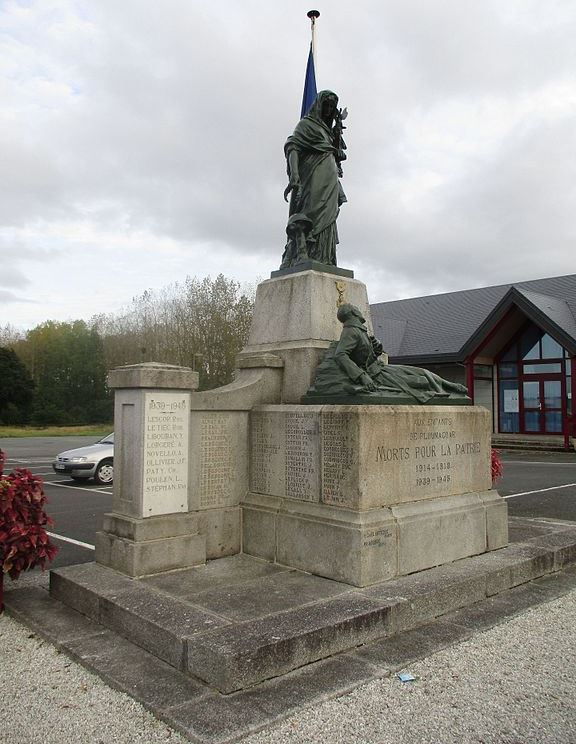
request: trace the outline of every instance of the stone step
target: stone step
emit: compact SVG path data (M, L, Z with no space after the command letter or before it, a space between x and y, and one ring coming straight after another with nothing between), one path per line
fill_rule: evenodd
M555 452L566 451L563 441L559 438L552 440L528 439L511 439L492 436L492 446L497 449L504 449L536 451L553 451Z
M178 670L49 596L48 592L37 586L19 588L22 582L15 582L6 593L6 606L9 613L115 688L126 693L142 704L156 716L193 741L208 744L233 744L242 738L284 719L302 707L342 695L361 685L410 667L414 662L503 622L526 609L545 603L576 588L576 568L570 567L562 571L552 573L445 615L433 621L362 646L356 650L319 661L238 692L225 695Z
M87 563L55 570L50 574L50 592L53 598L57 599L96 622L126 638L178 669L185 670L186 639L196 634L227 624L225 619L209 613L157 591L140 581L131 579L112 570L95 563Z
M51 596L88 617L91 621L130 640L159 659L225 693L231 693L364 644L395 635L576 562L576 528L558 523L532 523L510 520L517 542L502 549L361 589L240 556L212 562L206 566L172 573L149 580L129 579L94 563L51 571Z

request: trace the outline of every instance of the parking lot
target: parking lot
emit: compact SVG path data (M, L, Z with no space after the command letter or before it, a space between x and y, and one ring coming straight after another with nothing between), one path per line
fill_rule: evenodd
M60 452L96 442L96 437L25 438L0 440L0 446L7 454L6 472L17 467L25 467L44 479L48 501L47 510L55 523L49 530L55 543L60 549L51 568L94 560L95 533L102 527L104 513L111 511L113 486L100 486L91 481L78 484L65 475L55 474L51 465L53 459ZM508 503L510 516L576 522L576 453L516 452L501 452L505 473L495 486Z
M8 455L5 467L6 472L18 467L28 468L34 475L40 476L44 479L45 491L48 501L46 509L55 524L48 530L59 551L54 561L50 564L51 568L91 561L94 559L94 546L95 534L102 526L104 514L112 509L112 486L100 486L91 481L80 483L72 481L69 476L55 473L52 468L52 462L55 456L62 451L91 444L96 441L97 437L47 437L43 438L2 439L0 447Z
M535 452L503 452L501 456L503 461L503 476L495 485L501 495L507 499L510 516L550 519L561 521L576 521L576 452L566 453Z

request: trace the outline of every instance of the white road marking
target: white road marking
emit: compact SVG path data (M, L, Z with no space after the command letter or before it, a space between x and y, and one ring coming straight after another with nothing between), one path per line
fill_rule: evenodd
M7 464L13 463L20 464L28 464L36 466L41 465L50 465L54 458L46 460L44 459L36 459L32 458L26 459L20 459L8 458L6 461Z
M557 524L569 526L573 527L575 523L574 521L561 520L550 518L546 518L529 518L531 522L539 522L543 524Z
M71 485L63 483L52 481L46 481L45 485L55 486L59 487L75 489L84 492L106 493L107 494L112 493L112 491L104 490L106 488L111 488L111 486L105 487L101 489L90 488L80 487L77 485Z
M80 541L64 536L49 532L45 533L54 539L62 541L81 547L92 550L95 550L95 546L84 542Z
M555 462L533 461L511 460L502 460L503 464L519 464L534 465L557 466L576 466L576 462Z
M539 493L561 489L571 487L575 487L576 483L569 484L565 484L557 486L551 487L530 491L513 494L501 497L505 499L508 499L520 496L530 495Z

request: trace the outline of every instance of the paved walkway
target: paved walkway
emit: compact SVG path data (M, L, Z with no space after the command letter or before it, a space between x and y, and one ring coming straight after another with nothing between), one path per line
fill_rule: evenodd
M531 608L493 628L406 666L416 680L402 684L394 675L370 682L343 696L299 710L296 715L244 740L247 744L331 742L359 742L363 744L468 742L476 744L541 744L576 741L576 589ZM9 617L1 616L0 621L0 740L8 744L61 744L68 741L78 744L115 744L169 741L174 744L187 741L124 694L109 689L105 684Z

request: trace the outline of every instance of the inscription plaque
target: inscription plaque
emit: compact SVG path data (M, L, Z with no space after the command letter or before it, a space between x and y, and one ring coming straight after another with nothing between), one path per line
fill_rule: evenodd
M322 417L322 502L336 505L352 505L346 495L344 485L352 470L354 464L357 460L357 442L351 430L352 420L347 413L325 413Z
M188 450L190 403L190 393L157 392L144 394L143 481L142 489L143 497L143 517L187 511L188 507Z
M374 485L379 484L383 494L382 503L392 504L491 489L491 481L489 469L490 455L490 433L473 425L476 420L464 411L457 415L449 413L435 415L423 414L407 414L403 425L392 432L373 432L365 457L370 465L371 478Z
M250 490L255 493L363 510L466 493L475 493L490 490L490 434L486 417L480 412L449 406L441 413L428 414L427 407L373 406L326 407L311 411L303 406L286 406L283 411L275 405L250 413Z
M278 413L253 411L250 418L250 490L254 492L276 496L286 496L285 445L285 417Z
M200 508L213 508L227 505L229 500L230 486L234 476L231 449L231 434L230 429L231 421L228 416L217 413L207 413L202 416L200 424L200 481L199 485L200 499Z
M317 413L299 413L291 412L286 414L285 442L286 496L295 499L310 501L319 501L319 426Z

